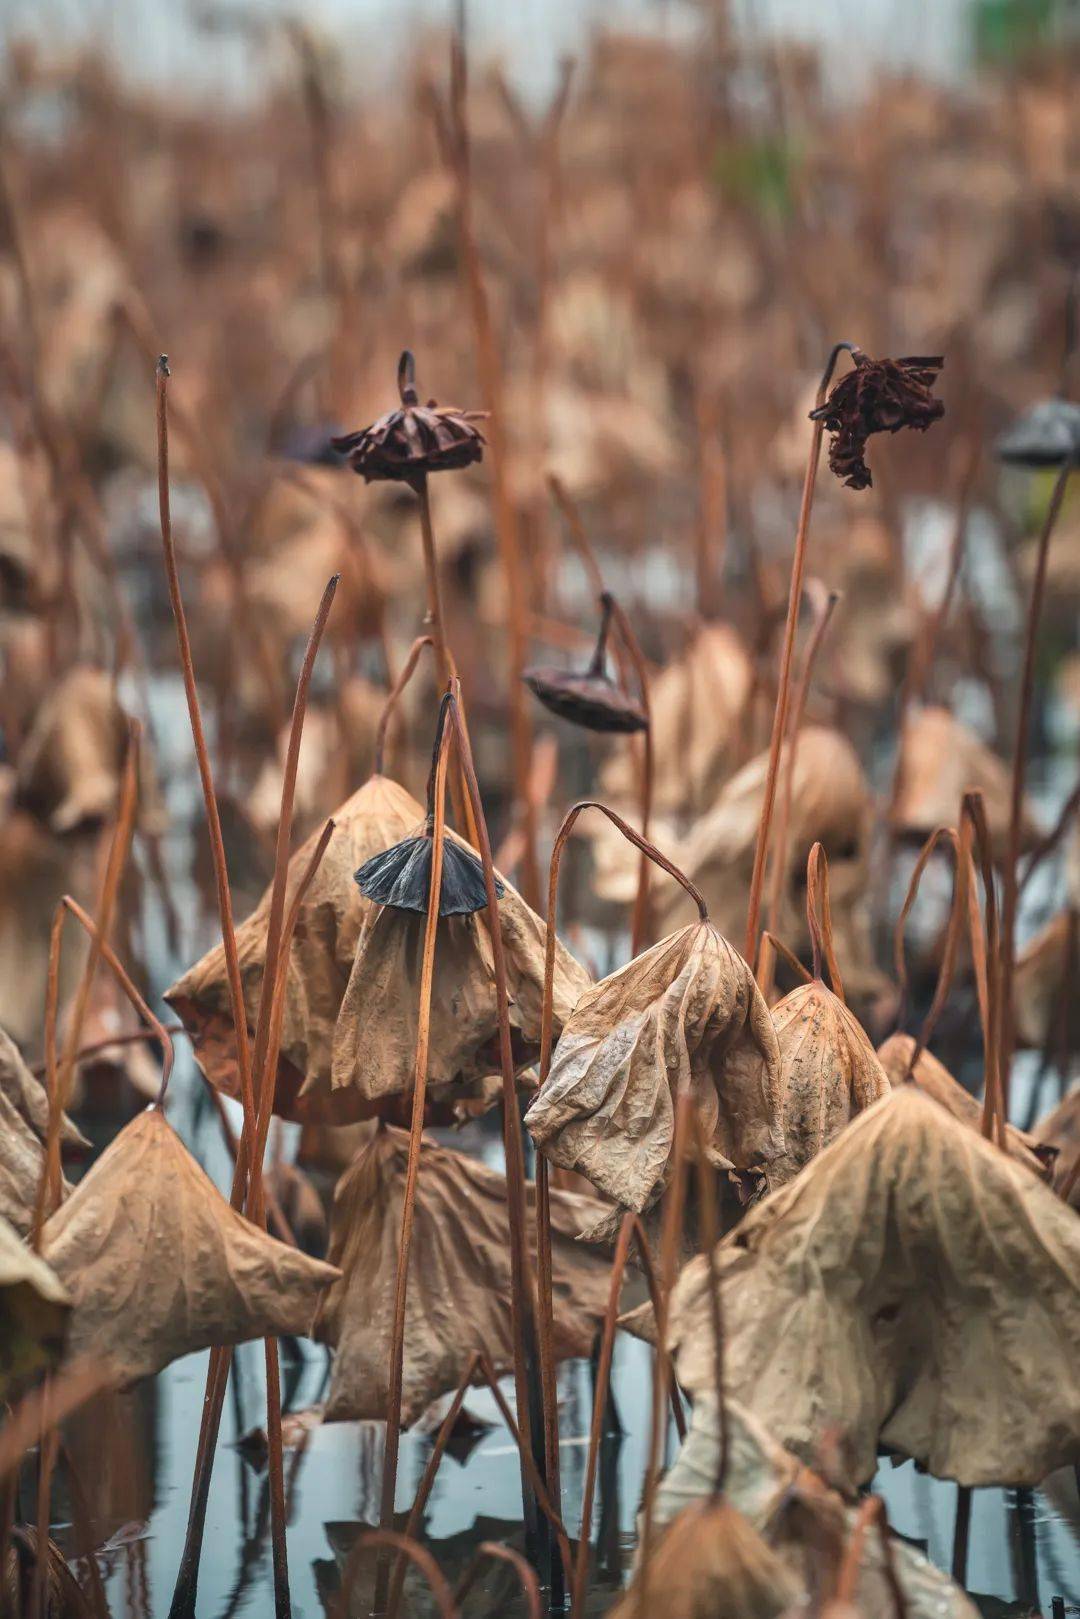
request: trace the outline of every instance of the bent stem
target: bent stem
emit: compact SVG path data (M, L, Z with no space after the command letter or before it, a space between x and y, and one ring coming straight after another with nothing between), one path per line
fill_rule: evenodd
M522 1555L510 1547L491 1541L482 1541L454 1591L455 1601L461 1605L472 1588L485 1560L503 1561L513 1568L525 1599L526 1619L541 1619L540 1589L535 1572Z
M1050 540L1060 512L1068 480L1077 465L1075 457L1061 467L1042 526L1036 554L1036 565L1026 623L1022 679L1012 774L1009 823L1003 872L1001 928L1000 997L1000 1057L1001 1108L1008 1118L1011 1065L1015 1040L1015 1019L1013 1003L1016 927L1019 904L1019 882L1018 871L1021 849L1024 783L1029 751L1037 637L1044 599Z
M400 700L416 668L423 649L430 646L435 652L435 641L431 635L423 635L414 640L400 673L388 693L377 725L374 749L372 775L381 776L384 772L384 758L389 724L395 713Z
M384 1456L380 1503L380 1524L384 1530L392 1529L395 1501L400 1440L404 1342L408 1278L422 1140L427 1081L433 975L441 890L445 833L445 802L449 730L444 724L447 707L454 705L454 696L446 694L440 706L434 765L432 849L428 902L422 953L412 1107L408 1157L402 1204L402 1218L394 1299ZM375 1607L378 1612L384 1608L388 1570L386 1559L380 1559L376 1577Z
M808 857L806 906L808 929L812 947L813 977L820 982L822 978L823 957L828 969L832 991L842 1003L846 1004L844 990L834 946L831 912L828 863L821 842L815 842Z
M407 1536L391 1530L380 1528L363 1532L348 1556L342 1575L341 1592L335 1608L335 1619L348 1619L348 1597L354 1582L361 1551L368 1545L396 1550L416 1565L424 1575L434 1598L441 1619L458 1619L458 1611L449 1588L435 1560L427 1550Z
M775 801L779 760L787 719L793 654L805 564L808 532L824 428L822 420L814 420L795 540L786 620L776 702L774 712L764 799L756 843L748 908L744 956L750 964L756 959L761 903L772 816ZM845 350L855 355L857 347L845 341L833 345L817 391L814 410L822 407L840 353Z

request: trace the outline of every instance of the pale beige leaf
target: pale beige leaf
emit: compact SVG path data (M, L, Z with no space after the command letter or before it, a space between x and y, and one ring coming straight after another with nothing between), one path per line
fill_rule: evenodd
M33 1253L6 1221L0 1217L0 1398L6 1398L10 1389L43 1366L55 1366L62 1353L71 1303L68 1293L50 1266Z

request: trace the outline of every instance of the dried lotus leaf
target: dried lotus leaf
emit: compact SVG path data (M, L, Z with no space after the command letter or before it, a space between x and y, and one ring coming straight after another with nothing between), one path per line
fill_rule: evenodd
M48 1096L43 1084L25 1063L18 1048L8 1034L0 1027L0 1091L30 1128L40 1143L44 1143L47 1137L49 1106ZM86 1150L90 1145L65 1113L60 1122L60 1146Z
M844 1003L818 978L793 990L771 1010L779 1046L785 1146L783 1155L769 1166L766 1176L771 1189L785 1184L843 1130L853 1117L889 1093L889 1082L863 1028Z
M812 1465L824 1437L832 1435L854 1487L874 1476L879 1446L913 1458L934 1475L969 1485L1038 1484L1053 1468L1080 1460L1080 1365L1074 1352L1080 1325L1080 1225L1074 1213L1028 1170L956 1120L917 1086L904 1086L860 1116L793 1181L757 1206L715 1251L723 1292L726 1385L781 1442ZM707 1261L700 1255L683 1270L672 1298L671 1332L679 1381L695 1396L714 1387Z
M424 820L424 809L406 790L388 778L376 774L334 812L335 829L300 910L288 964L274 1110L286 1117L307 1115L297 1096L306 1079L324 1102L329 1095L334 1031L363 923L372 906L360 893L352 875L368 858L402 840ZM191 1035L201 1066L215 1085L231 1097L240 1096L235 1046L223 948L219 944L183 975L164 995ZM262 986L271 891L268 887L255 911L237 928L237 944L249 1030L254 1030ZM314 834L289 860L289 892L307 868L320 834ZM346 1115L325 1122L351 1122Z
M1011 792L1009 767L983 743L979 737L944 708L928 706L905 715L900 741L899 774L891 818L893 829L899 835L923 841L939 826L956 824L963 795L972 790L981 791L995 856L1003 854L1009 821ZM1026 807L1022 824L1022 848L1028 848L1039 834Z
M933 1054L924 1049L920 1053L911 1077L918 1087L946 1108L957 1121L976 1131L982 1131L982 1104L965 1089ZM878 1057L892 1087L900 1087L907 1078L915 1041L911 1035L897 1033L887 1039L878 1049ZM1006 1125L1006 1143L1010 1156L1044 1179L1048 1178L1045 1154L1040 1155L1042 1136L1030 1134L1011 1125Z
M369 1107L413 1088L420 970L426 917L387 906L372 912L362 933L337 1019L329 1093L332 1105L343 1095ZM486 910L466 916L440 916L435 948L428 1069L429 1085L471 1085L489 1076L498 1065L494 969ZM535 1060L539 1048L546 926L502 876L503 893L498 906L505 958L515 1065L520 1070ZM557 940L554 981L554 1029L558 1032L590 982L586 972ZM309 1078L302 1098L326 1094L321 1078Z
M1080 1087L1067 1095L1058 1106L1042 1119L1036 1127L1036 1134L1040 1142L1058 1150L1058 1156L1054 1169L1054 1185L1059 1190L1064 1189L1074 1172L1080 1152ZM1080 1211L1080 1173L1072 1182L1069 1200L1071 1207Z
M1080 1051L1080 997L1076 994L1080 980L1080 921L1074 911L1066 910L1053 917L1025 946L1016 961L1013 985L1016 1030L1020 1043L1041 1051L1049 1050L1058 1055Z
M457 1387L473 1351L484 1347L500 1373L512 1365L508 1214L505 1177L461 1155L425 1139L421 1149L405 1324L402 1419L411 1424L434 1398ZM336 1348L326 1414L329 1421L386 1417L390 1350L408 1143L408 1133L385 1126L360 1153L337 1187L332 1218L330 1258L341 1267L341 1278L325 1293L313 1331ZM551 1189L555 1353L559 1359L588 1354L605 1311L609 1282L608 1260L576 1240L583 1225L600 1212L593 1199ZM531 1221L535 1207L535 1187L526 1186Z
M662 1191L674 1139L674 1097L689 1087L716 1168L762 1169L783 1151L778 1048L771 1018L747 964L709 921L701 921L672 934L584 993L559 1036L548 1078L525 1118L538 1148L557 1166L580 1173L622 1208L642 1212Z
M32 1228L38 1188L45 1158L44 1146L4 1093L0 1090L0 1214L21 1237L27 1237ZM61 1196L65 1197L71 1190L66 1181L61 1182Z
M808 1559L818 1557L822 1549L840 1550L850 1537L858 1510L775 1441L748 1409L733 1400L725 1401L727 1444L725 1496L755 1530L765 1535L793 1580L805 1587ZM676 1458L657 1489L655 1523L662 1527L684 1509L712 1495L718 1471L720 1436L715 1395L694 1401L687 1435ZM906 1540L891 1537L892 1562L905 1604L906 1619L977 1619L977 1611L961 1589ZM864 1613L890 1614L891 1596L880 1538L867 1536L855 1592Z
M718 1615L741 1619L777 1619L798 1596L798 1587L772 1549L745 1517L725 1500L695 1502L674 1516L652 1549L647 1565L639 1566L628 1590L610 1611L610 1619L636 1619L636 1615L662 1613L669 1619L718 1619Z
M338 1278L338 1271L268 1236L229 1206L158 1109L147 1109L122 1131L44 1228L41 1251L69 1291L74 1306L68 1348L109 1364L124 1382L151 1375L185 1353L271 1334L303 1334L308 1330L321 1289Z
M33 1253L7 1222L0 1218L0 1399L5 1399L18 1384L42 1368L55 1366L62 1355L72 1300L50 1265Z

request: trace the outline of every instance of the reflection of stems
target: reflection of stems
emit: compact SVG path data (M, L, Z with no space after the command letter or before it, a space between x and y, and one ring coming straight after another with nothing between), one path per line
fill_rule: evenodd
M348 1619L348 1595L354 1579L361 1551L368 1545L396 1550L415 1564L424 1575L434 1598L441 1619L460 1619L450 1589L432 1555L422 1546L407 1536L392 1530L380 1528L363 1531L350 1552L343 1571L340 1596L336 1608L336 1619ZM380 1612L377 1596L375 1611Z
M409 1149L402 1201L402 1217L395 1286L393 1323L390 1350L385 1442L380 1505L380 1526L391 1529L393 1521L401 1427L401 1409L408 1275L414 1220L417 1181L419 1173L427 1083L433 973L441 894L445 829L445 797L449 732L441 725L446 706L454 702L453 696L443 697L434 774L432 847L429 892L422 952ZM375 1608L380 1612L384 1604L387 1562L380 1559L377 1575Z
M808 532L823 433L823 422L819 419L814 421L795 541L776 704L774 712L764 799L756 843L748 909L744 953L746 961L752 964L756 955L762 892L781 748L786 726L793 654L805 563ZM831 351L817 391L815 411L822 406L840 352L845 349L854 354L853 345L840 341Z
M1024 784L1029 748L1037 637L1044 596L1050 540L1062 505L1069 476L1077 465L1075 458L1061 466L1038 541L1036 565L1026 624L1022 680L1013 763L1009 824L1003 872L1001 937L1000 1074L1003 1110L1008 1116L1010 1075L1015 1035L1013 989L1016 925L1019 900L1018 871L1021 849Z
M476 1552L455 1588L453 1600L460 1605L473 1587L485 1560L503 1561L513 1568L525 1597L526 1619L541 1619L540 1588L535 1572L522 1555L511 1547L490 1541L483 1541L479 1545Z
M767 930L774 935L779 933L780 909L787 872L788 839L799 743L814 665L840 596L835 590L815 602L815 622L805 656L788 729L787 755L773 858L774 865L769 901ZM767 999L768 989L762 980Z

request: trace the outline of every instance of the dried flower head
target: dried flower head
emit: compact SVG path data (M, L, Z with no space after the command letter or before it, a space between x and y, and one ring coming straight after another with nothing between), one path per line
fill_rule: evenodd
M355 872L355 880L363 897L379 904L426 914L430 889L433 846L433 826L430 819L423 831L370 858ZM447 840L444 845L439 907L439 916L469 915L487 907L487 896L482 865L478 858L460 844ZM504 885L496 879L496 893L501 899L506 891Z
M401 405L366 428L331 440L331 448L348 457L351 467L367 481L392 480L417 485L430 473L464 467L482 459L484 438L474 423L485 418L485 413L438 406L433 399L421 406L416 388L414 359L410 351L402 352L397 373Z
M854 490L872 486L872 476L863 456L867 439L872 433L895 432L907 426L923 431L944 414L944 405L931 391L945 360L940 356L918 356L873 361L857 348L851 351L855 366L833 388L824 404L810 413L810 420L821 421L831 436L829 466L835 475Z
M525 672L522 678L547 709L570 722L594 731L610 733L633 733L648 727L648 718L640 702L626 694L605 672L606 643L614 604L609 592L601 594L602 617L596 647L588 668L582 673L547 667L536 667Z

